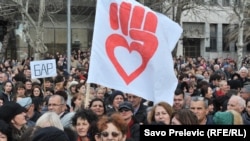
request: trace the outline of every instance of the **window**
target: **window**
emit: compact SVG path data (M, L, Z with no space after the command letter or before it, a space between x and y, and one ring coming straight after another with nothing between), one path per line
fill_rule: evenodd
M211 6L215 6L219 4L218 3L217 0L210 0L209 2Z
M236 6L240 6L241 4L241 0L233 0L233 5Z
M227 37L229 30L229 24L223 24L223 36L222 34L223 38L223 51L230 51L230 44L228 40L227 41Z
M217 51L217 24L210 24L210 51Z
M230 0L223 0L222 3L222 5L226 7L230 6Z
M250 52L250 43L248 43L247 46L247 52Z

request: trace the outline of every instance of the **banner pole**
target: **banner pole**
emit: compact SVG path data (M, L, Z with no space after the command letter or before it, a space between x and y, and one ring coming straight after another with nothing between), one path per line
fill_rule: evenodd
M89 101L90 87L90 83L87 83L86 88L85 101L84 105L85 104L84 108L85 106L85 109L87 109L89 105Z

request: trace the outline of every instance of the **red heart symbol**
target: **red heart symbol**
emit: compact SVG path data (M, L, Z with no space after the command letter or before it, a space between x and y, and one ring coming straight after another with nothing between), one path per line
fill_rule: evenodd
M140 75L145 69L149 61L155 52L157 48L157 45L156 45L149 47L142 46L141 44L134 42L133 42L129 45L126 39L122 36L118 34L113 34L109 36L106 41L106 52L108 56L115 68L119 74L123 79L127 85L130 83ZM126 72L119 62L115 56L115 48L118 47L122 47L128 50L129 52L136 51L140 54L142 58L142 62L141 65L130 74L127 74ZM153 43L148 43L151 44Z

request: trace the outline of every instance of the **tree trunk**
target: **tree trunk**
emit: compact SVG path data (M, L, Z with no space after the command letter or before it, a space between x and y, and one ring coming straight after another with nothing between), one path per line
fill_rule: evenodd
M237 57L238 55L237 63L237 67L238 71L242 66L243 54L243 49L244 45L243 41L244 31L244 18L245 4L247 4L242 2L240 6L239 21L239 31L238 35L237 50Z

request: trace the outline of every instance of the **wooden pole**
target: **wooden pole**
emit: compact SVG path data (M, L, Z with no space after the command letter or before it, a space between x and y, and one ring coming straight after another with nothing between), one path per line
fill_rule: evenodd
M87 109L89 105L89 101L90 89L90 85L91 84L87 83L86 88L85 101L84 105L85 104L84 108L85 106L85 109Z

